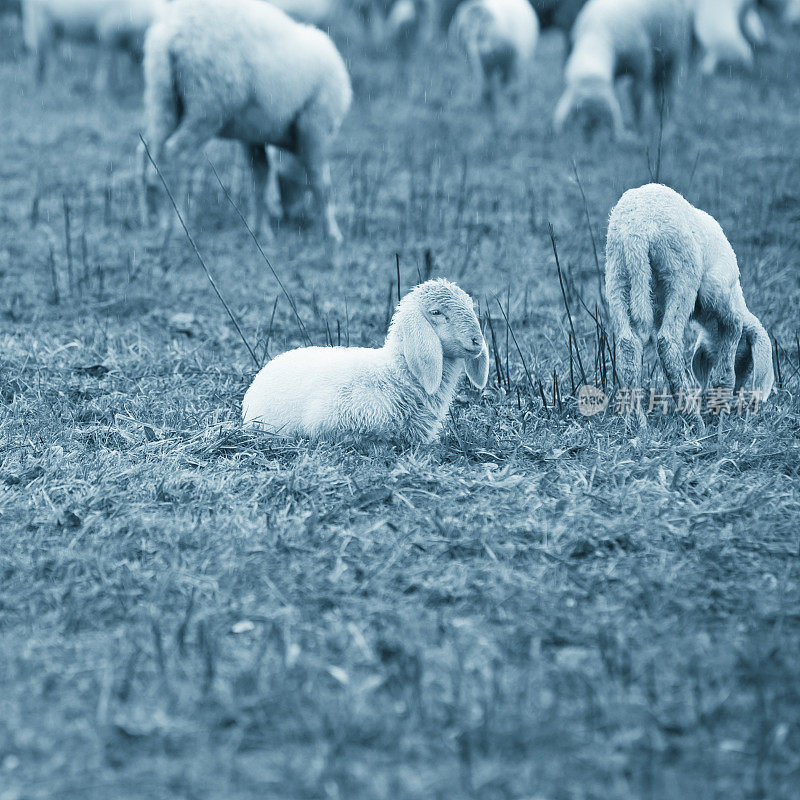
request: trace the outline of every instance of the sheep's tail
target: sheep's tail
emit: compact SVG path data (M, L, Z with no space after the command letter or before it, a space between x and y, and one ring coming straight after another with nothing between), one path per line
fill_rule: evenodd
M653 329L653 306L651 293L652 273L648 241L645 237L632 233L619 234L612 230L609 234L607 245L606 284L606 294L617 337L628 336L634 331L647 334Z
M743 335L751 352L753 388L760 393L762 401L767 399L771 393L774 385L774 372L772 358L772 344L768 333L756 316L747 311L744 317L743 326Z
M157 143L163 142L178 125L182 115L183 108L177 80L177 72L175 68L175 57L171 48L171 39L165 26L156 23L149 29L145 42L143 67L145 80L144 102L146 114L147 137Z

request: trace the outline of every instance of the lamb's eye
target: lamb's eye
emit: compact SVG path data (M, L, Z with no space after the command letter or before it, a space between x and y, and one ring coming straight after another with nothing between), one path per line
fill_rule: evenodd
M442 312L438 309L434 309L429 312L433 316L441 316Z

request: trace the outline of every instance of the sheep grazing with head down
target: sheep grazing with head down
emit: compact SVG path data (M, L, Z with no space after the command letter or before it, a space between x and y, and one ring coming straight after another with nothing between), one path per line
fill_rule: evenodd
M438 436L445 416L453 400L458 380L465 368L470 381L478 388L485 387L488 376L488 350L470 296L453 283L441 279L425 281L410 291L397 306L382 348L308 347L288 351L271 360L256 376L243 399L243 424L286 437L330 438L348 437L396 440L412 443L429 443Z
M168 5L148 32L145 44L145 89L146 139L153 158L174 188L180 204L186 203L180 164L215 136L242 141L252 170L255 193L251 223L257 232L264 226L268 236L272 236L264 211L265 192L270 170L266 146L272 145L293 153L305 172L329 238L342 241L332 206L329 148L349 108L352 94L349 77L341 56L330 38L317 28L294 21L282 11L262 0L175 0ZM142 215L147 222L153 209L159 180L141 147ZM163 205L162 226L169 231L174 216Z
M617 370L624 388L640 389L643 345L654 337L661 363L673 396L689 389L683 357L685 329L690 321L701 327L692 362L693 375L702 386L736 390L751 387L765 400L771 393L774 381L770 338L761 323L747 308L740 283L736 255L716 219L694 207L674 190L659 184L650 184L625 192L610 214L606 249L606 295L617 351ZM693 417L699 426L703 425L697 412ZM645 422L641 410L638 421Z
M615 80L624 75L631 76L631 97L637 125L641 125L647 96L653 91L655 104L667 99L677 70L684 56L688 42L689 15L685 0L589 0L577 16L572 32L572 46L565 68L566 88L557 105L554 117L554 128L560 133L571 118L579 117L585 129L593 129L603 122L609 123L614 136L621 136L625 129L621 107L615 92Z
M516 95L528 69L539 36L539 23L535 13L527 0L468 0L457 8L450 27L449 35L451 40L465 52L477 85L481 87L482 99L492 106L496 105L501 88L510 88Z
M695 35L704 53L700 69L705 75L712 75L720 64L749 67L753 64L753 50L750 43L757 45L762 44L765 38L763 23L757 12L755 0L695 0L693 25Z
M60 39L97 42L100 48L100 56L97 74L98 83L106 87L110 86L115 52L126 51L136 57L141 56L145 32L167 0L24 0L23 11L23 31L26 46L35 59L37 81L41 81L45 74L48 56Z

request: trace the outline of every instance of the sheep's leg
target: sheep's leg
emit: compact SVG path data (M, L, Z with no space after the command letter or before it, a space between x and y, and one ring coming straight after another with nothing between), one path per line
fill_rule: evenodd
M299 143L297 155L306 170L311 188L323 222L326 235L339 244L343 239L342 235L337 223L332 202L332 190L330 168L327 157L327 146L314 131L300 132L298 139Z
M729 294L723 289L717 290L717 285L724 286L708 279L701 290L702 306L713 314L718 326L716 341L715 356L710 368L708 384L711 388L733 390L736 380L736 358L743 329L742 315L732 306ZM727 263L723 269L710 270L711 274L727 272Z
M647 95L651 85L654 72L653 58L649 51L639 54L634 63L632 71L631 97L634 115L634 122L639 133L643 131L645 118Z
M469 64L476 93L484 103L486 100L491 89L489 85L490 77L486 74L480 54L474 42L470 42L467 46L467 59Z
M215 135L218 126L205 119L187 116L181 122L178 127L165 143L163 150L163 163L158 164L183 219L187 220L188 197L187 162L197 152ZM165 208L162 217L162 228L166 240L174 224L174 216L172 208Z
M573 97L573 93L571 89L567 89L559 100L554 113L553 122L553 128L556 134L562 133L565 126L566 122L573 110L574 101Z
M637 77L632 80L631 91L631 97L634 119L637 129L641 133L643 126L647 92L647 88L644 82Z
M683 358L684 333L695 304L696 292L675 291L666 299L662 323L659 329L656 340L658 354L673 397L685 396L689 388ZM692 422L700 429L703 425L699 413L691 412Z
M148 227L152 217L157 213L160 194L160 184L154 167L150 164L144 144L140 142L137 149L138 163L138 175L140 187L139 200L142 227ZM160 166L164 143L172 132L164 124L151 125L146 135L147 147L154 162Z
M251 220L251 228L256 235L260 235L263 231L265 238L269 241L275 240L268 217L265 213L265 198L266 188L270 175L270 166L265 145L251 145L246 146L248 162L251 170L253 186L253 194ZM266 215L266 225L263 223Z
M661 115L663 107L663 117L666 118L671 111L673 103L673 90L678 63L678 57L673 53L662 57L653 74L653 90L657 113Z
M642 332L638 326L635 332L631 325L626 304L622 299L624 290L618 280L620 276L619 264L611 254L608 259L606 292L611 326L616 339L616 353L617 375L623 390L627 391L632 403L625 408L626 413L634 411L640 428L646 426L646 418L640 403L636 403L637 393L641 391L642 383L642 371L643 345L647 338L647 332Z

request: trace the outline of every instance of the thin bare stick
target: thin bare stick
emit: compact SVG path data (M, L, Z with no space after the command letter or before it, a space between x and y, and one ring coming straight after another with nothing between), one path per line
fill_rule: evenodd
M309 336L306 328L299 315L295 302L285 287L262 248L255 234L249 225L221 179L214 165L206 154L206 159L210 166L216 179L223 191L227 199L236 212L239 218L247 230L272 274L286 298L295 317L299 328L307 344L311 344L311 340Z
M533 382L527 363L519 345L514 332L510 325L509 320L498 298L495 295L495 300L500 310L505 322L507 329L510 333L521 360L526 377L528 381L532 397L535 393L535 388Z
M193 250L213 289L228 315L258 369L262 366L244 335L234 314L220 292L213 277L199 251L186 225L173 196L158 166L152 157L147 144L140 132L139 137L143 145L148 159L153 166L166 192L181 225Z
M581 375L584 385L587 382L583 366L571 312L567 298L559 259L554 231L552 224L548 222L549 233L556 263L558 276L563 300L567 314L570 327L575 345L576 354Z
M600 297L604 304L603 291L603 279L599 261L596 243L590 218L587 199L579 175L575 160L573 159L572 163L573 169L582 198L587 227L589 232L592 247L598 285L598 292Z

